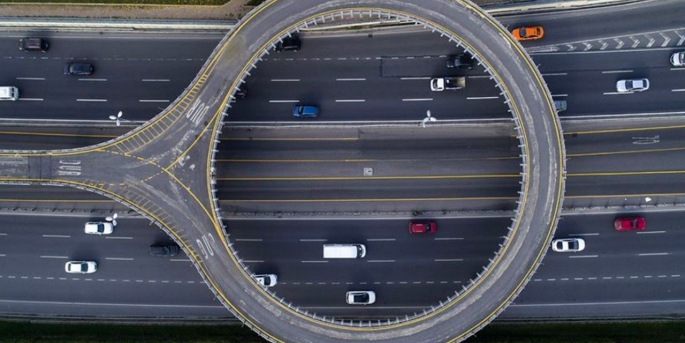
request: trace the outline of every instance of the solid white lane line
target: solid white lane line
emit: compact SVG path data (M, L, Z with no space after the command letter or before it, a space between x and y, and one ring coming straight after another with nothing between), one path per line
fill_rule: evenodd
M76 99L77 102L107 102L107 99Z
M396 239L394 238L377 238L375 239L371 238L366 240L370 242L373 241L396 241Z
M552 94L552 97L568 97L568 94Z
M633 92L606 92L602 94L605 95L618 95L629 94L633 94Z
M272 82L298 82L301 80L299 79L271 79Z
M242 238L238 238L240 239L235 239L235 241L250 242L260 242L264 240L262 239L254 239Z
M40 258L44 258L57 259L66 259L69 257L65 256L56 256L46 255L42 255L44 256L40 256Z
M322 260L324 261L319 260L313 261L315 260L311 260L309 261L301 261L301 263L326 263L330 262L328 261Z
M643 232L645 231L640 231L636 233L639 234L659 234L667 232L665 231L651 231Z
M463 259L434 259L434 262L459 262L463 261Z
M42 237L47 238L69 238L72 236L68 235L55 235L43 234Z
M497 96L493 96L489 97L468 97L465 99L470 100L486 100L499 99L499 97Z
M458 240L464 240L464 238L458 237L446 237L444 238L435 238L435 240L443 240L447 241Z
M244 263L262 263L265 261L261 260L243 260Z
M177 262L191 262L191 260L189 259L170 259L170 261Z
M414 101L431 101L434 99L432 98L408 98L406 99L402 99L402 101L407 101L405 102Z
M685 89L673 89L670 91L675 92L685 92Z
M582 255L578 256L569 256L569 258L596 258L599 256L597 255Z
M44 99L42 98L20 98L17 100L26 101L44 101Z
M142 99L138 101L142 103L167 103L171 101L167 100L146 100Z
M110 257L106 257L105 260L109 260L122 261L132 261L135 259L131 258L126 258Z
M335 102L340 103L349 103L356 102L356 103L360 102L364 102L367 100L363 99L336 99Z
M634 71L632 70L612 70L610 71L602 71L602 74L622 73L629 73Z
M327 240L325 239L299 239L300 242L324 242Z
M167 79L142 79L143 82L168 82L171 80Z
M0 236L6 236L9 234L5 233L0 233Z
M396 261L394 260L367 260L368 263L393 263Z
M270 103L295 103L299 102L299 100L269 100Z
M336 81L366 81L366 78L337 78Z
M402 77L401 80L429 80L432 78L428 77Z
M38 80L42 81L47 79L44 78L34 77L18 77L15 79L20 80Z
M578 233L574 234L571 234L571 236L598 236L601 234L597 233Z
M106 79L101 79L85 78L79 78L78 81L89 81L100 82L104 82L108 80Z
M669 253L665 252L663 253L641 253L637 255L639 256L662 256L669 255Z
M129 240L133 239L133 237L119 236L108 236L104 238L109 239L122 239Z

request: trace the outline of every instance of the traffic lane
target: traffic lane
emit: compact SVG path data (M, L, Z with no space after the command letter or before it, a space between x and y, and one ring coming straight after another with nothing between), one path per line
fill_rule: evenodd
M567 132L564 137L567 148L567 154L574 162L583 160L585 154L590 158L594 156L611 157L612 152L620 153L631 152L639 153L641 151L648 152L651 154L629 155L623 154L624 158L629 158L634 161L634 156L647 159L650 155L659 156L655 153L665 153L658 150L663 149L670 149L678 153L679 149L685 149L685 139L684 141L685 127L669 126L652 128L648 127L638 129L618 130L611 132L597 132L589 131ZM623 166L628 168L639 164L629 163Z
M685 185L681 174L653 174L649 173L645 175L625 175L621 174L617 175L589 176L575 176L571 175L567 178L566 185L566 196L597 196L599 197L607 195L612 196L638 196L653 197L663 194L673 194L685 192Z
M636 49L627 50L593 51L554 52L544 53L535 53L531 55L539 67L540 72L547 78L548 76L552 80L557 80L557 76L562 80L569 75L556 75L556 73L569 74L573 74L579 72L597 72L623 70L647 71L660 70L667 73L672 67L669 61L671 53L683 49L675 48L660 48L658 49L646 49L642 50Z
M568 164L571 168L567 168L568 176L574 179L585 173L601 172L608 173L652 173L656 175L660 173L672 173L676 174L685 172L685 164L680 158L685 147L674 147L668 148L655 144L651 146L655 149L678 149L675 151L666 151L642 152L638 151L625 153L621 153L620 150L614 153L598 154L591 156L571 157Z
M90 128L86 127L58 128L34 127L23 126L21 127L10 126L0 127L0 149L15 150L19 149L26 150L68 149L98 144L115 138L128 132L131 128L126 128L113 126L106 128Z
M13 200L18 204L22 202L27 202L31 201L38 202L47 202L56 203L60 201L71 201L75 202L80 201L88 202L91 205L101 202L115 204L115 201L104 197L98 194L70 187L50 186L43 186L33 185L29 186L23 185L0 185L0 193L4 197L0 200L6 203L12 203Z

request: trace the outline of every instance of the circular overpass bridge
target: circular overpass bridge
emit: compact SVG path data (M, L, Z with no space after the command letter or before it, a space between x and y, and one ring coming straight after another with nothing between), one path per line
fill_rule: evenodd
M75 187L99 193L129 206L156 223L181 245L218 299L237 317L267 340L274 342L456 342L467 338L497 316L520 292L542 259L555 229L563 196L565 158L561 131L549 93L539 72L523 49L499 23L468 1L442 0L272 0L258 7L222 40L193 82L176 101L149 122L121 137L92 147L58 151L5 151L0 156L0 182L11 184L43 184ZM515 217L503 242L480 273L450 297L412 316L376 321L330 318L305 311L257 284L233 247L229 229L223 226L213 186L215 153L224 115L229 115L233 95L263 55L268 54L278 41L302 29L328 22L376 18L397 19L422 25L468 51L486 70L506 101L517 129L521 160L521 190Z

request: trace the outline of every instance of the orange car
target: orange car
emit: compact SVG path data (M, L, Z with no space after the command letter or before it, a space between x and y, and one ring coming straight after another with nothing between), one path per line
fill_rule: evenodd
M530 40L537 40L543 38L544 34L543 26L535 26L533 27L522 27L514 29L512 33L515 39L519 41Z

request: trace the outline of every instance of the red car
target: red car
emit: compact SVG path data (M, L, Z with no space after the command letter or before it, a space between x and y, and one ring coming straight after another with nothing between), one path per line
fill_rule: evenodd
M616 218L614 224L616 231L624 231L645 230L645 219L642 217L624 217L622 218Z
M437 226L434 221L411 221L409 224L409 232L412 234L432 234L436 232Z

